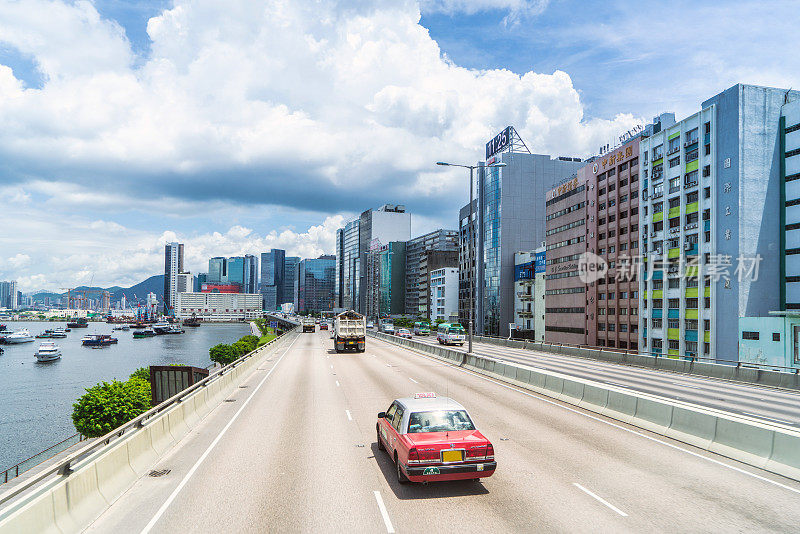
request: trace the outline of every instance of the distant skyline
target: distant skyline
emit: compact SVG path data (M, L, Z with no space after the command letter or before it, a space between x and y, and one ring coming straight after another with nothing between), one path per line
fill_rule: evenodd
M304 258L333 253L336 228L363 210L387 203L405 204L413 216L414 235L440 227L457 228L457 209L466 202L468 191L464 172L434 167L437 160L473 163L481 158L484 143L505 125L514 125L533 152L587 157L629 128L667 110L680 118L699 109L700 101L738 82L800 88L796 1L646 2L555 0L357 0L345 2L301 0L280 4L247 1L175 0L69 2L62 0L0 0L0 189L0 279L17 279L23 292L79 285L130 285L163 270L163 246L172 240L186 243L186 267L196 273L211 256L255 255L275 247Z

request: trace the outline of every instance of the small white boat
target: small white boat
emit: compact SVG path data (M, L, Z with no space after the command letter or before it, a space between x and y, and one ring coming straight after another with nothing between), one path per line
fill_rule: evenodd
M119 325L114 327L113 330L124 331L129 331L130 327L126 324L122 325Z
M34 342L34 337L26 328L8 335L4 339L5 344L17 344L29 342Z
M42 362L46 362L56 360L61 358L61 349L53 342L46 341L41 343L38 350L35 354L37 361Z
M67 336L67 332L62 328L56 328L50 331L50 337L53 338L66 338Z

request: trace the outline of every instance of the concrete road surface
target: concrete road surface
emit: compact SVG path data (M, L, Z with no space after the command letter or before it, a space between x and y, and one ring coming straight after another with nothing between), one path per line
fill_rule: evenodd
M371 338L364 354L334 354L328 333L298 334L289 347L281 349L230 397L160 461L156 468L172 470L162 477L143 477L88 529L93 532L494 532L721 532L796 531L800 522L800 483L783 478L454 367ZM392 400L418 391L432 391L455 398L468 408L478 428L494 443L499 469L493 477L481 481L399 486L390 457L376 448L376 413L388 408Z
M713 408L763 419L767 422L777 422L800 428L800 391L783 389L659 370L654 370L532 350L502 347L486 343L473 343L473 352L478 355L553 371L573 376L597 381L642 392ZM431 345L438 345L436 335L414 336L413 340ZM453 350L467 352L466 343L463 347L449 346Z

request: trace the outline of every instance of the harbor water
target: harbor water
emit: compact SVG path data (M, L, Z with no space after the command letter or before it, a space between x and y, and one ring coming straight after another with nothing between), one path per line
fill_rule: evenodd
M210 365L208 349L218 343L231 343L250 333L249 324L205 324L195 328L185 327L185 334L160 336L133 340L133 331L111 331L114 325L90 322L88 327L73 329L62 339L37 339L33 342L13 345L2 345L4 352L0 357L0 472L76 433L71 419L72 405L88 388L100 382L114 379L127 380L130 374L138 368L153 365L182 364L205 368ZM62 348L62 357L58 361L38 363L34 355L41 341L52 341ZM66 326L64 322L8 322L8 332L27 328L34 337L47 329ZM81 338L88 334L110 334L119 340L117 344L95 349L82 346Z

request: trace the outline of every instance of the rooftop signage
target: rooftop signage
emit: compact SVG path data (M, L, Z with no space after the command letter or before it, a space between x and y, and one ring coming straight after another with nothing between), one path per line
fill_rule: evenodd
M491 140L486 145L486 153L485 157L487 160L496 153L508 147L512 140L512 126L508 126L499 133Z

